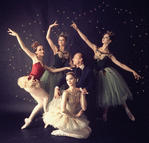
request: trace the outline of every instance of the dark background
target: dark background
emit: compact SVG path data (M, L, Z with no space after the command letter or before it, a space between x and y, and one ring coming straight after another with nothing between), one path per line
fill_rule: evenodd
M81 52L85 54L86 58L86 65L88 65L92 68L94 68L93 57L93 52L79 36L75 30L70 27L72 19L76 23L79 28L88 38L91 42L101 47L101 42L102 34L109 30L115 32L115 37L110 47L111 51L119 61L127 65L139 73L142 78L139 82L136 81L131 73L123 70L111 63L108 63L112 66L124 77L134 96L134 100L130 102L128 100L128 105L136 118L135 123L128 121L126 115L122 115L125 113L119 106L116 110L112 108L109 112L109 126L97 123L98 126L92 124L93 134L90 140L91 141L96 138L96 134L98 135L102 133L98 142L122 142L123 138L125 138L127 142L136 142L144 138L141 134L147 135L148 123L148 84L149 80L148 75L149 74L148 69L148 31L149 27L148 18L148 0L102 0L26 0L22 1L12 0L4 0L0 2L0 102L1 122L1 132L3 142L11 142L12 137L14 142L19 142L14 136L20 132L19 128L22 126L24 118L29 115L36 103L28 93L18 87L17 83L17 79L22 76L30 73L32 64L30 58L21 50L16 38L8 35L7 29L10 28L18 33L28 48L32 50L30 46L35 40L42 44L45 48L46 51L44 59L44 63L50 66L53 64L53 53L46 40L45 36L49 25L54 23L57 19L59 26L53 29L52 27L51 37L54 43L57 44L57 34L65 31L68 35L68 39L66 47L66 50L70 51L72 56L77 52ZM136 129L140 130L132 137L126 137L115 132L115 134L111 135L113 128L117 128L111 124L115 124L120 131L121 129L120 124L125 125L125 130L132 133L129 129L130 125ZM12 130L12 128L17 131L14 135L10 132L8 135L8 130ZM42 131L42 136L50 136L50 133ZM28 132L21 140L28 137ZM30 134L30 139L33 139L33 136L38 136ZM112 136L107 139L108 133ZM126 120L126 124L123 120L122 119ZM22 134L26 133L21 131ZM122 141L120 137L120 136L122 136ZM97 134L96 131L100 132ZM105 131L112 130L108 132Z

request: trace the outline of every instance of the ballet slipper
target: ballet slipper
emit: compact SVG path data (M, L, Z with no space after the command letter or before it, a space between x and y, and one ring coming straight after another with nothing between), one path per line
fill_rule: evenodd
M48 128L46 127L49 125L45 124L44 128Z
M25 129L28 125L29 127L29 125L31 122L31 120L27 118L26 117L24 121L25 123L21 128L21 129Z
M59 130L53 130L55 131L51 132L51 135L60 136L65 136L65 133L63 131Z
M130 120L135 121L135 118L129 110L126 110L127 116L128 116Z

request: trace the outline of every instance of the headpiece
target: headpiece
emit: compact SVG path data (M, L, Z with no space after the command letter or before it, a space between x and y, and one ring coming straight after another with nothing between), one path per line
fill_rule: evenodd
M32 47L34 51L36 51L38 46L40 45L38 41L34 41L36 42L32 43L31 47Z
M106 35L107 34L110 36L114 36L116 34L112 32L114 31L107 31Z
M62 32L59 34L58 33L58 37L64 37L67 41L68 34L65 32L66 33Z
M74 73L75 72L69 72L65 74L67 75L65 76L70 75L72 75L75 79L76 77Z

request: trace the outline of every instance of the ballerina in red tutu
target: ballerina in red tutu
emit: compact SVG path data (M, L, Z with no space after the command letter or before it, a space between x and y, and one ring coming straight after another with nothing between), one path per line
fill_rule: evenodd
M59 72L68 69L72 69L69 67L65 67L57 69L54 69L49 67L42 63L45 50L44 52L44 47L41 45L36 41L31 45L35 53L31 52L25 45L18 34L14 31L9 28L8 31L9 35L15 36L17 38L18 42L19 43L21 47L27 55L31 58L33 62L32 69L31 73L27 76L20 77L18 80L18 84L20 87L21 88L25 89L26 91L30 93L30 94L37 102L38 103L33 110L28 118L25 118L25 124L20 128L22 129L26 128L31 122L35 116L42 108L44 109L44 113L47 112L47 107L49 96L49 95L46 91L41 88L41 84L40 79L43 74L45 70L47 70L54 73L57 72Z

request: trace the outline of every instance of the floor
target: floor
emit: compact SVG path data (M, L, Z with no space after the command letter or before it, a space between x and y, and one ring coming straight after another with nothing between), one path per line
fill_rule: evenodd
M137 110L133 110L134 116L135 114L136 120L134 122L129 119L125 113L124 109L120 106L116 108L110 108L108 113L108 120L109 121L105 122L100 121L95 118L91 119L90 127L92 128L92 133L88 139L76 139L68 137L59 137L53 136L50 134L54 129L53 127L49 126L45 129L44 128L44 124L41 117L42 117L42 113L39 113L35 118L28 128L27 128L23 130L20 129L23 124L23 120L24 118L29 116L30 112L19 112L1 111L0 120L1 124L0 125L0 142L3 143L143 143L147 142L147 120L145 119L144 112L141 112L138 114Z

